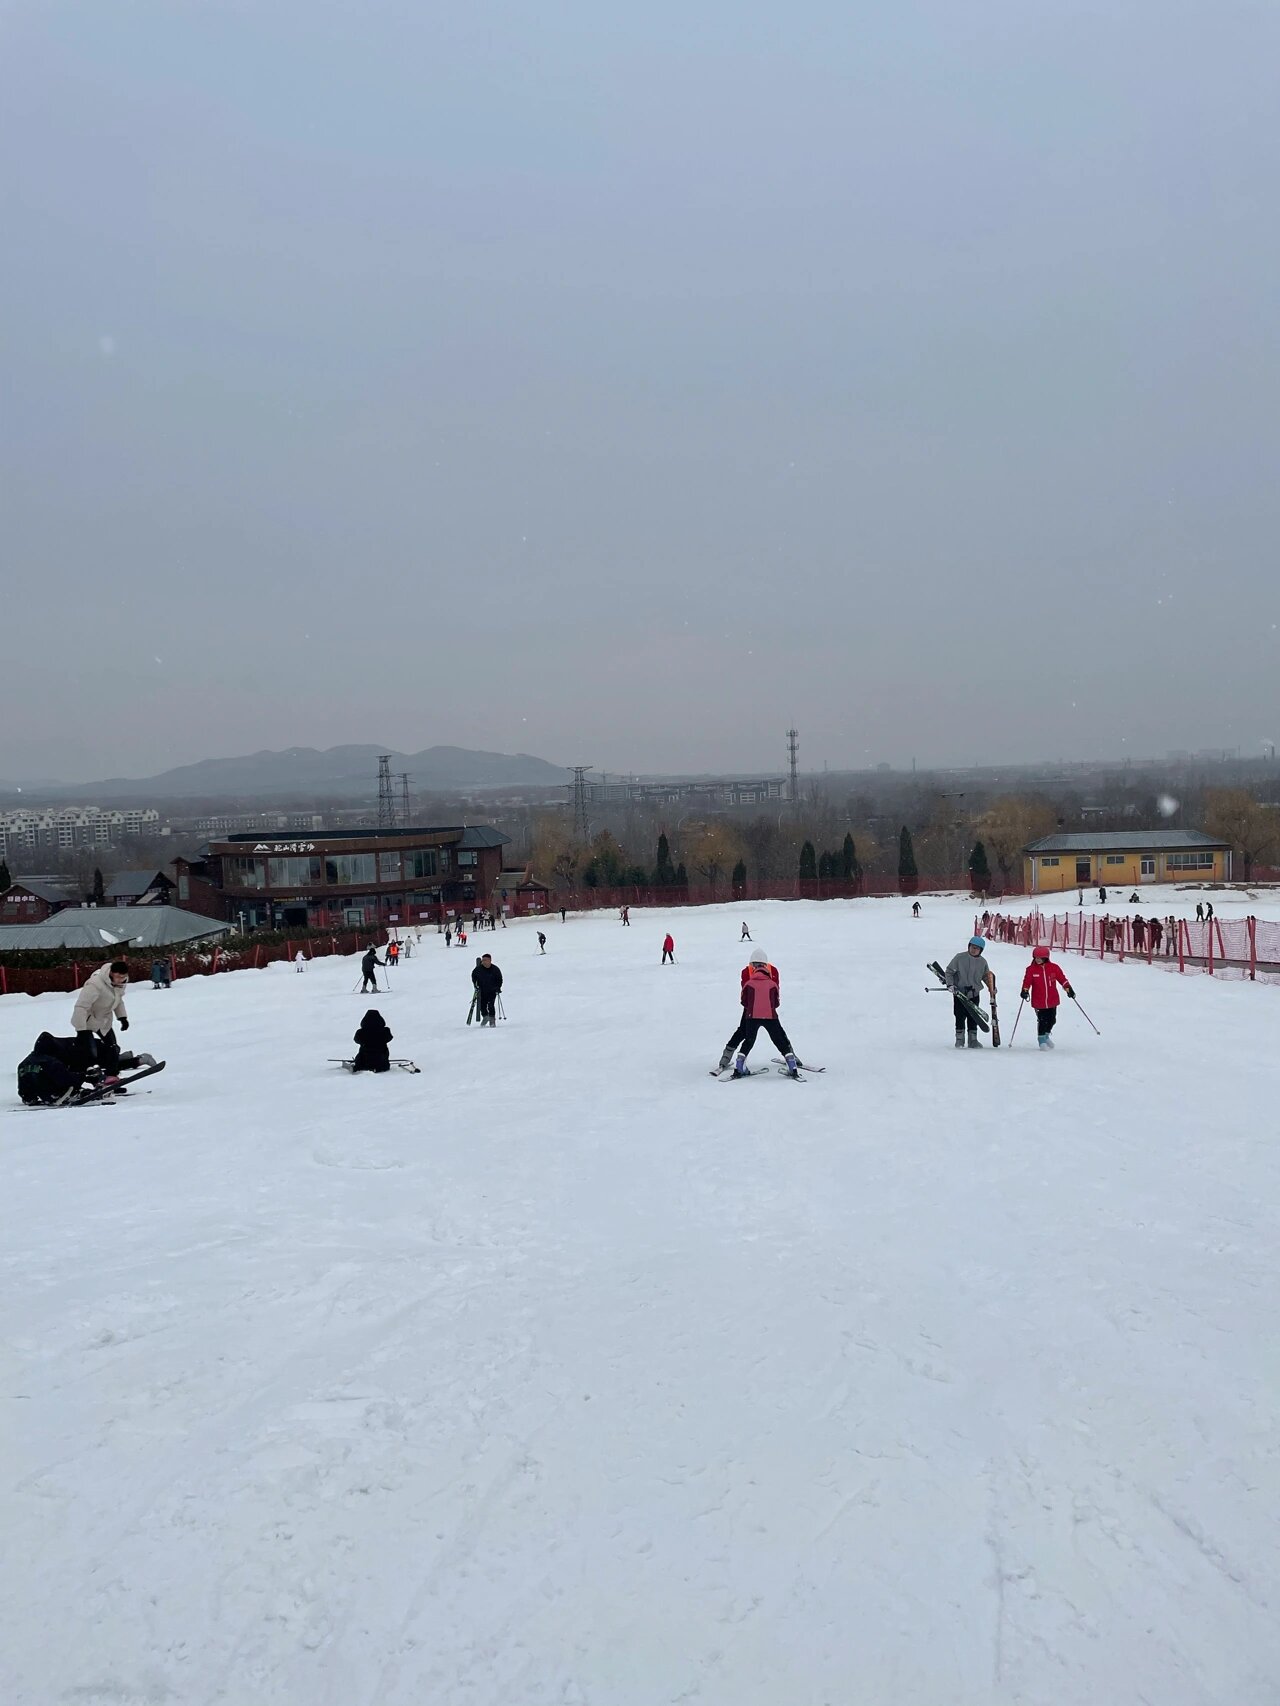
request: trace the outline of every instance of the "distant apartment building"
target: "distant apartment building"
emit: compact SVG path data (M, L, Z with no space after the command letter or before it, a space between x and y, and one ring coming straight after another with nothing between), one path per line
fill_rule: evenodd
M697 781L686 778L652 779L601 778L586 781L587 799L593 803L639 803L658 804L691 803L727 807L760 804L787 798L788 784L786 777L730 778Z
M14 853L44 849L73 850L80 847L111 846L123 840L160 832L159 815L155 809L104 809L94 805L39 809L19 808L0 814L0 856L7 858Z
M285 831L308 832L320 829L325 821L321 814L308 812L264 812L249 814L203 816L194 820L192 826L196 831L207 834L251 833L261 831L276 833Z

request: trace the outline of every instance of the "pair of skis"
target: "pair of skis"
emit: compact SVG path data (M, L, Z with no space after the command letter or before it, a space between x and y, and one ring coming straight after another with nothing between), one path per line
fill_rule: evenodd
M981 1030L991 1032L992 1046L998 1048L1002 1045L995 996L991 996L991 1015L990 1022L979 1005L965 993L952 987L948 982L946 973L937 960L927 963L927 968L934 973L943 987L948 989Z
M825 1067L797 1061L797 1072L792 1074L782 1057L771 1057L775 1064L775 1069L779 1075L803 1081L808 1074L825 1072ZM738 1078L769 1075L769 1069L764 1067L748 1068L743 1073L734 1073L731 1067L723 1069L710 1069L710 1075L726 1082Z
M96 1105L114 1105L120 1096L126 1094L130 1085L164 1070L166 1062L160 1060L118 1077L114 1081L85 1086L65 1093L62 1097L51 1103L37 1103L32 1106L65 1107Z
M387 1061L387 1066L399 1066L400 1071L422 1071L422 1066L416 1065L415 1061L401 1061L401 1059L394 1059L394 1061ZM329 1055L329 1066L345 1066L346 1071L355 1071L355 1057L346 1062Z

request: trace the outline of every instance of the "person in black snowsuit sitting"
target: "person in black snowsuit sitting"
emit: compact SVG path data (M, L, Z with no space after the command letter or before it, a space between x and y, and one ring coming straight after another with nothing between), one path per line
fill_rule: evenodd
M87 1062L79 1037L59 1038L45 1031L39 1035L31 1052L18 1066L17 1073L20 1099L28 1105L53 1104L72 1099L88 1086L100 1085L104 1075L103 1065ZM109 1057L112 1073L155 1065L155 1056L117 1050Z
M360 1046L351 1069L357 1073L362 1071L385 1072L389 1070L389 1046L393 1036L379 1012L372 1009L367 1011L353 1039Z
M480 1024L496 1027L495 1001L502 987L502 974L489 954L485 954L473 972L473 980L479 999Z

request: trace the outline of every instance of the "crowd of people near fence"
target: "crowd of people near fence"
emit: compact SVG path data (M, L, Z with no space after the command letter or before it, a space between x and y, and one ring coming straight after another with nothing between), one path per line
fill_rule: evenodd
M1134 913L1044 915L1037 909L1020 916L986 912L974 924L988 939L1026 947L1044 944L1052 949L1118 959L1136 958L1173 967L1268 980L1280 977L1280 924L1249 914L1239 918L1218 919L1210 902L1199 902L1194 919Z

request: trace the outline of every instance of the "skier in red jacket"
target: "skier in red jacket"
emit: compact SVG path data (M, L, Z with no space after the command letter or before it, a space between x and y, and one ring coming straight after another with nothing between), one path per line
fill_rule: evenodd
M674 941L672 935L668 932L664 939L662 951L662 964L669 962L674 963Z
M1032 961L1024 975L1021 991L1021 999L1030 1000L1037 1019L1038 1045L1041 1049L1055 1047L1051 1034L1054 1027L1060 1002L1058 988L1063 987L1069 997L1074 998L1074 992L1061 968L1051 958L1048 946L1038 946L1032 949Z
M746 1060L754 1045L760 1029L764 1028L784 1059L788 1074L797 1077L798 1063L788 1037L777 1017L780 1000L779 975L775 967L771 965L762 949L754 948L748 965L741 972L742 1021L725 1046L718 1071L724 1071L736 1046L740 1049L733 1065L734 1077L748 1076Z

